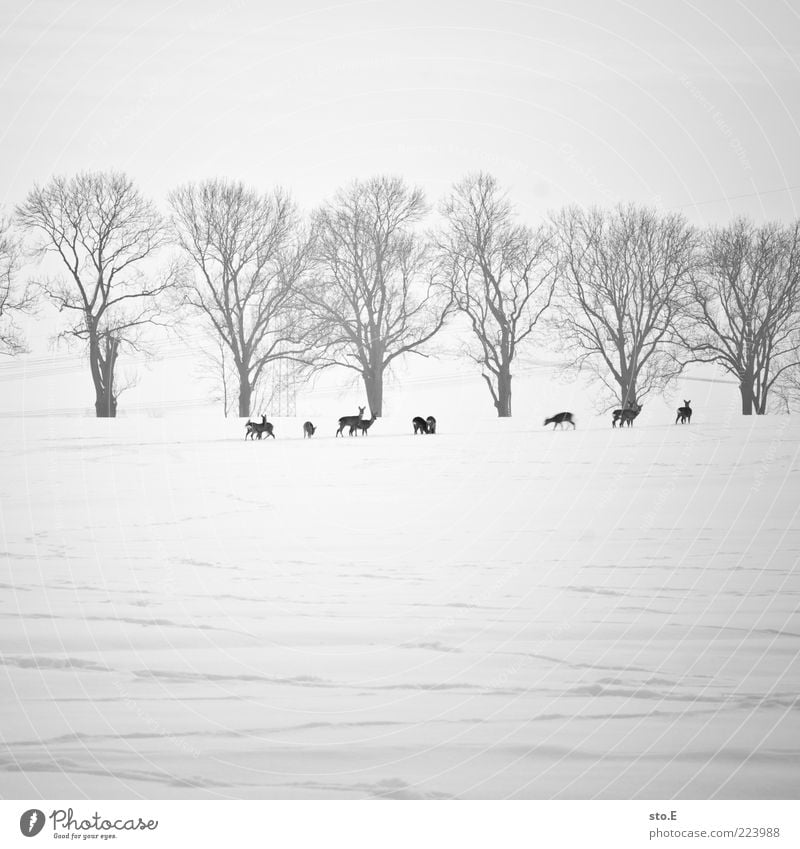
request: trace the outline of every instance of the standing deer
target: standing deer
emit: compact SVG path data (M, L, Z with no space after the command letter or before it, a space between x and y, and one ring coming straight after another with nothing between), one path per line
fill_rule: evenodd
M353 435L356 427L360 424L363 419L363 415L366 408L364 407L359 407L359 412L358 416L344 416L339 419L339 427L336 433L336 437L342 435L345 427L350 427L350 435Z
M571 412L561 412L549 418L546 418L544 422L544 427L552 423L554 424L554 431L557 426L563 428L564 422L571 424L575 430L576 426Z
M430 434L435 434L436 432L437 423L435 417L429 415L426 420L427 428L427 432Z
M631 427L634 419L638 416L644 406L635 402L624 408L614 410L612 416L612 427L616 427L618 421L621 427L626 424Z
M425 434L429 433L428 424L426 420L419 416L413 417L412 423L415 436L419 433Z
M367 420L363 420L357 423L350 431L351 435L355 432L357 436L359 429L362 434L366 436L369 429L376 420L377 416L373 413L371 419Z
M316 428L310 421L306 421L303 426L304 440L306 437L311 438L315 432Z
M684 406L677 408L677 416L675 421L676 425L680 421L681 424L691 422L692 410L690 405L691 401L684 400Z

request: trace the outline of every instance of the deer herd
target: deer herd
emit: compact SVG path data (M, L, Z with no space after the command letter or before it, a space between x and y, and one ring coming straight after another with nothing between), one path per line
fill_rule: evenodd
M359 407L359 414L340 417L338 421L338 428L334 436L344 436L345 429L349 429L349 435L367 435L369 430L378 417L373 413L370 419L364 419L365 407ZM262 415L261 422L248 420L245 424L245 439L261 439L265 435L275 438L274 425L266 420L266 415ZM412 421L414 434L436 434L436 419L432 415L425 418L417 416ZM306 421L303 425L303 438L312 438L317 428L312 422Z
M359 407L359 414L339 417L335 437L344 436L344 431L348 428L349 436L367 435L369 430L377 418L374 412L369 420L364 418L365 407ZM643 409L643 405L633 402L612 411L612 428L627 426L631 427L634 421ZM245 439L254 437L260 440L265 434L275 439L274 426L266 420L266 415L262 415L261 422L247 421L245 425L246 430ZM435 417L431 416L425 418L416 415L412 420L413 434L435 434L437 425ZM569 424L576 428L573 414L569 412L561 412L545 419L544 426L553 424L553 429ZM684 400L684 406L678 407L675 423L690 424L692 415L691 401ZM307 420L303 425L303 438L310 438L316 433L316 426Z

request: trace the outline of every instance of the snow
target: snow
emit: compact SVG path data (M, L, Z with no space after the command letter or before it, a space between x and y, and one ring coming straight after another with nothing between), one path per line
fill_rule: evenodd
M367 438L334 439L335 419L325 419L313 440L302 440L302 420L274 419L277 440L246 442L238 419L0 420L2 513L0 517L0 796L7 798L529 797L536 798L796 798L800 777L799 465L800 425L795 418L696 417L690 426L674 426L674 413L646 410L631 429L611 430L609 417L578 416L578 430L553 432L531 418L457 420L440 415L437 436L411 436L411 416L428 408L378 421Z

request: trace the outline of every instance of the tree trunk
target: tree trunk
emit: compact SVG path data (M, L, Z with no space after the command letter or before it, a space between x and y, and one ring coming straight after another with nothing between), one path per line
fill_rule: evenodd
M383 381L383 373L380 371L364 372L363 377L368 402L369 412L377 417L382 417Z
M227 419L229 412L228 387L227 372L225 358L225 353L224 344L220 338L218 342L220 354L220 358L223 390L224 416Z
M90 365L95 391L95 402L96 418L115 418L117 411L117 401L114 391L114 375L118 352L119 340L107 335L105 337L105 355L104 357L99 337L90 331Z
M511 417L511 377L510 368L501 368L500 372L497 376L497 396L495 402L495 406L499 417Z
M249 373L246 371L240 371L239 376L239 417L249 417L251 413L251 404L252 388L249 381Z
M740 382L739 386L741 395L742 407L742 415L753 415L753 382L751 378L744 377Z
M621 376L620 389L620 401L622 409L633 407L638 404L637 394L636 377L632 376L630 372L627 373L623 372Z
M764 376L758 390L753 392L755 407L755 411L757 415L763 415L767 413L768 401L768 388L766 385L766 377Z
M96 391L96 399L95 403L96 417L101 418L107 418L105 417L115 418L117 410L117 402L113 394L101 389Z

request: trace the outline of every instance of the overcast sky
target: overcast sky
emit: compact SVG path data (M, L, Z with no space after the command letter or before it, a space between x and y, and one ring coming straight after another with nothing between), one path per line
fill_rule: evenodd
M311 0L185 0L181 2L90 0L37 0L3 3L0 43L3 119L0 125L0 203L8 212L35 182L84 169L125 169L161 207L170 188L182 181L216 175L238 177L257 186L285 185L307 209L352 177L391 172L423 185L433 201L466 172L483 168L497 174L529 220L568 202L604 204L629 199L681 209L698 223L724 221L737 214L784 219L797 216L800 180L800 18L789 2L626 2L578 0L543 3L482 0L397 0L327 3Z
M104 0L5 3L0 62L4 107L0 143L0 195L7 204L18 201L34 181L86 168L123 168L159 200L176 181L216 174L239 176L258 185L281 183L293 188L302 204L313 204L348 178L386 171L402 174L436 194L469 169L489 168L510 185L519 203L534 212L569 201L605 202L616 197L678 206L799 184L800 19L789 3L496 2L480 0L325 3L313 1L111 2ZM731 211L774 216L796 215L797 191L704 205L703 218L725 218Z

